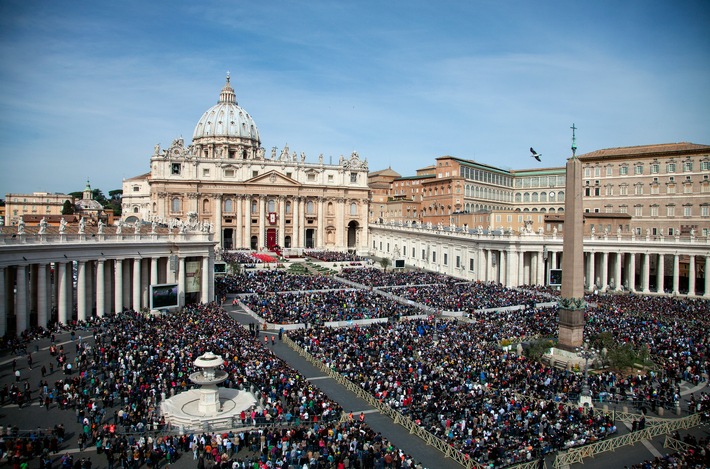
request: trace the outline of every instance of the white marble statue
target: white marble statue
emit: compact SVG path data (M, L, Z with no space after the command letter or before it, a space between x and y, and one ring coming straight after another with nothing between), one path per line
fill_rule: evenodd
M104 232L104 222L100 219L98 223L98 234L103 234Z
M151 224L151 233L154 234L156 233L157 224L156 221L153 221Z
M81 217L79 224L78 234L84 234L85 232L85 221L84 217Z
M60 222L59 231L60 234L64 234L66 230L67 224L66 220L63 217Z
M141 224L138 220L134 225L135 234L140 234L141 228Z
M42 235L46 233L46 230L48 225L47 221L45 217L44 217L40 220L39 225L39 230L38 234Z
M18 223L17 234L21 235L25 233L25 223L23 219L21 217Z
M122 220L119 220L117 224L116 230L116 234L122 234L123 222Z

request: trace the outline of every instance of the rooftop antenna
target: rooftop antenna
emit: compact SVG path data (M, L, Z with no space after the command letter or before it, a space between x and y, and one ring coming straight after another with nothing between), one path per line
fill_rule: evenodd
M576 143L576 136L575 132L577 129L574 123L573 124L571 128L573 132L572 133L572 144L571 148L573 153L573 158L576 158L576 152L577 148Z

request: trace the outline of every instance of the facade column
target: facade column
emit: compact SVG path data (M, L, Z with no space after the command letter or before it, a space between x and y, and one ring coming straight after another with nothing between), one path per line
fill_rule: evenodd
M258 239L258 244L257 248L260 249L266 246L265 236L266 208L266 196L263 194L259 196L258 215L258 224L259 228Z
M87 291L86 266L86 261L78 261L77 266L77 321L86 321L86 295Z
M359 227L359 235L356 234L356 248L360 251L364 251L366 252L369 248L368 244L369 236L369 227L368 218L369 216L367 203L361 199L358 204L358 212L360 216Z
M102 259L97 260L96 275L96 313L97 317L103 317L105 313L105 261Z
M633 252L629 257L629 274L628 278L629 286L629 291L634 292L636 291L635 276L636 278L636 256Z
M704 274L704 292L703 297L710 298L710 256L705 255ZM0 285L2 285L2 282L0 282Z
M123 263L122 259L114 259L114 271L115 269L114 278L114 309L116 313L121 313L123 310Z
M245 207L244 230L243 247L250 249L251 247L251 218L253 214L251 212L251 198L246 195L244 199Z
M209 287L210 271L209 256L202 257L201 293L201 303L209 303Z
M223 207L222 196L217 194L213 196L215 207L215 231L216 239L218 242L219 247L223 247L224 245L222 224L223 218L222 211Z
M70 321L74 319L74 290L73 286L74 272L74 261L67 262L67 268L65 273L66 278L67 298L67 319Z
M337 198L335 206L336 227L335 238L335 246L339 249L347 249L347 236L346 238L347 229L345 225L345 217L347 206L345 198Z
M38 297L37 293L38 285L38 270L40 266L37 264L31 264L28 269L29 275L28 295L29 311L28 309L30 315L37 312L37 307Z
M515 252L509 251L506 252L506 261L507 259L506 268L506 276L507 278L506 285L510 287L518 287L518 272L516 268L517 261L518 257Z
M664 293L664 272L665 268L664 263L664 253L659 253L657 261L657 271L656 276L657 292L659 293Z
M282 249L285 247L285 233L286 229L285 218L285 213L286 197L281 194L278 198L278 235L277 242Z
M602 254L602 260L601 291L606 292L608 288L608 268L609 254L606 250Z
M57 291L58 289L57 298L58 322L62 324L67 324L68 313L67 308L67 277L66 273L67 269L67 262L58 262L54 265L57 267L56 277L57 281Z
M233 249L237 249L245 246L243 241L244 237L243 210L243 202L244 198L241 194L237 194L235 199L236 203L236 221L235 238L233 242Z
M615 271L614 276L615 274L615 280L614 291L621 291L623 284L621 277L622 267L622 255L620 251L615 254L615 261L614 265Z
M7 331L7 312L8 314L7 297L6 293L8 290L6 282L6 267L0 267L0 336L4 336ZM707 294L707 288L706 291Z
M48 325L48 314L49 310L48 305L47 271L48 265L43 264L38 265L36 270L37 274L36 283L37 287L36 291L37 303L37 318L38 326L44 328Z
M507 259L506 252L502 250L498 250L498 271L499 273L498 278L498 282L503 284L504 286L508 286L506 281L507 279L507 268L506 270L507 263Z
M179 307L183 307L185 304L185 298L186 276L186 261L185 257L181 256L179 257L178 278L178 299Z
M294 196L292 202L292 237L291 246L295 248L301 247L300 238L300 196Z
M518 275L518 285L524 285L525 283L525 266L524 262L525 256L525 252L521 250L521 251L518 252L518 263L517 261L518 267L517 273Z
M679 292L679 255L674 253L673 268L673 294L678 296Z
M688 282L688 296L695 296L696 292L696 273L695 256L690 254L689 259Z
M140 311L141 307L141 258L133 258L133 279L132 302L132 307L136 312Z
M650 258L648 253L644 253L642 256L642 274L643 278L642 281L643 293L650 293Z
M28 290L27 285L27 266L23 265L16 265L16 308L15 312L16 316L16 332L19 334L27 329L28 319L28 299L27 294Z
M587 259L587 287L590 291L594 290L596 286L595 277L595 252L588 252L586 257Z
M324 209L325 199L322 197L317 197L317 212L318 216L317 223L318 221L317 235L316 239L314 243L314 248L321 249L325 249L325 239L324 235L325 231L325 226Z

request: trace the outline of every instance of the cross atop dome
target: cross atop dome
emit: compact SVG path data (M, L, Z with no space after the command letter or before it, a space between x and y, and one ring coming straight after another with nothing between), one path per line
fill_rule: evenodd
M228 70L226 76L226 81L225 85L222 89L220 95L218 103L226 103L237 104L235 95L234 90L231 86L230 81L230 73Z

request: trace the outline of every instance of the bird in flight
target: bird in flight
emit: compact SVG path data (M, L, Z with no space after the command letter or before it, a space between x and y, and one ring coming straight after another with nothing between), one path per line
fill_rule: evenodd
M537 153L531 146L530 151L532 153L531 157L535 158L540 163L542 154Z

